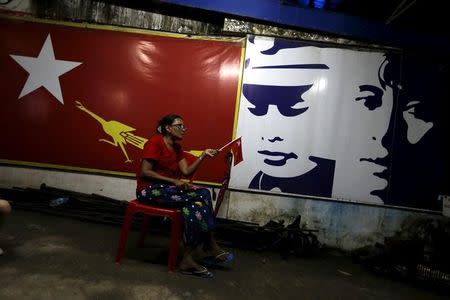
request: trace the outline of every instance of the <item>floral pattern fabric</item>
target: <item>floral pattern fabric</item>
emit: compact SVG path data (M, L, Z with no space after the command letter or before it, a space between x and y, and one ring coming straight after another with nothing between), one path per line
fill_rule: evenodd
M143 189L137 193L137 198L139 202L149 205L160 206L158 207L180 208L183 216L184 224L183 240L186 246L197 246L204 242L209 232L214 229L216 223L213 211L211 195L208 189L204 188L199 188L184 190L165 184L155 184Z

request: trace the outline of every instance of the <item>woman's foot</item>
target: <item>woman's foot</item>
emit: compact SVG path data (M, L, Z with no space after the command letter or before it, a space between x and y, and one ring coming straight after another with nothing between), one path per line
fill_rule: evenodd
M215 260L222 261L220 260L225 261L228 259L226 257L229 252L222 249L213 238L211 241L209 244L210 245L205 245L203 246L203 250L206 255L206 257L213 257L217 259Z
M222 249L218 244L214 237L213 233L211 231L209 237L206 241L203 246L203 251L205 252L206 256L202 259L202 263L207 266L226 266L230 264L234 259L234 255L231 253Z
M184 255L183 259L182 260L179 265L179 270L181 274L187 275L191 275L200 277L205 278L212 278L213 274L205 267L201 265L200 265L193 259L191 255Z
M213 250L206 250L207 255L202 259L202 263L207 266L226 266L230 264L234 259L234 255L230 252L224 250L220 248Z
M202 266L202 269L200 270L194 268L190 269L179 269L180 273L184 275L190 275L203 278L213 278L213 273L210 272L207 268Z
M179 265L179 268L183 270L192 269L198 270L199 271L203 270L204 267L200 265L193 259L192 255L188 254L184 254L183 258Z

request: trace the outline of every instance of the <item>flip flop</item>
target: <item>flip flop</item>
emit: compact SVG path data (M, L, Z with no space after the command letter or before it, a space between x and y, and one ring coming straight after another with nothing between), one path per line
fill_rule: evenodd
M209 256L205 257L202 259L202 263L207 266L227 266L231 264L231 263L234 259L234 255L231 253L226 251L222 251L222 252L218 254L215 256Z
M213 273L209 272L207 268L202 266L202 269L200 270L196 269L196 268L180 269L179 270L180 273L184 275L189 275L198 277L203 278L213 278Z

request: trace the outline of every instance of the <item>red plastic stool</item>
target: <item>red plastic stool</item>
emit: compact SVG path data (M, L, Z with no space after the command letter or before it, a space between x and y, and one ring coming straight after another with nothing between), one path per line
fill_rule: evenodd
M148 223L149 223L150 216L159 216L171 218L171 232L168 265L168 271L172 273L175 269L181 239L182 229L182 217L179 209L162 208L158 207L141 204L135 199L129 202L121 232L116 257L116 263L120 264L122 258L124 254L126 244L129 230L134 214L139 212L144 214L144 218L140 230L139 245L142 245L145 238Z

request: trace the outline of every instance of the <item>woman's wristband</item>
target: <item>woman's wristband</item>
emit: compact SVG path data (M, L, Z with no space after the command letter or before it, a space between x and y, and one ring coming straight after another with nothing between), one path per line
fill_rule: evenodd
M203 152L199 158L201 161L206 157L206 154Z

